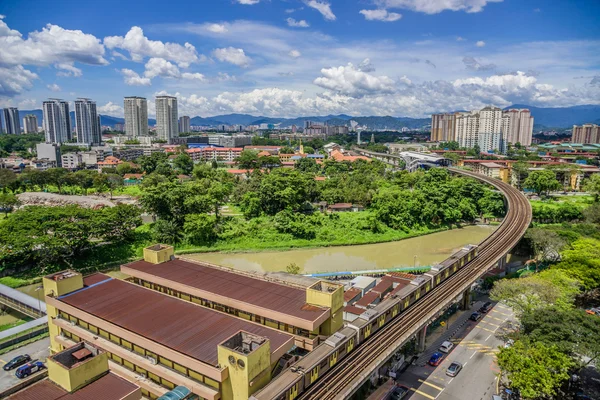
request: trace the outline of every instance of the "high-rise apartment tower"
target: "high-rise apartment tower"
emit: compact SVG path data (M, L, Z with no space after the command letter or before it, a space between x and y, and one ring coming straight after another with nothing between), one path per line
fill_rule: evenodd
M135 137L140 136L148 136L148 110L146 98L133 96L131 97L125 97L124 101L125 131L126 135Z
M32 114L30 114L23 117L23 125L24 133L37 133L38 131L38 123L37 116Z
M21 129L20 124L19 112L17 108L13 107L8 107L3 110L5 124L6 126L6 134L20 134Z
M167 141L169 144L173 138L178 137L178 119L177 98L170 96L157 96L155 100L156 109L157 133L158 138Z
M80 98L75 101L76 138L78 144L98 145L101 141L101 129L97 112L96 102L86 98Z
M58 99L50 99L43 102L43 125L45 132L47 143L59 143L70 142L72 137L71 130L71 125L68 102Z

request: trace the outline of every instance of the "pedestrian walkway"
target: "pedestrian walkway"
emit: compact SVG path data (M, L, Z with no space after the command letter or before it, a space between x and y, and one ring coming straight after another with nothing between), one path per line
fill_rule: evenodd
M428 360L429 360L433 353L437 352L439 348L444 341L450 341L453 337L457 335L468 321L471 314L483 305L483 301L477 301L471 306L470 310L462 311L460 315L455 320L445 331L430 343L427 342L426 349L413 364L420 366L425 366Z

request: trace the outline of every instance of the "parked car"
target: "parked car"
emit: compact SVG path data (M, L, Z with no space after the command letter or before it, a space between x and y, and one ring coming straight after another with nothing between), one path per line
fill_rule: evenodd
M439 352L440 351L444 353L448 353L454 346L454 344L453 343L448 341L444 341L439 348Z
M506 343L504 344L504 348L509 348L514 344L514 340L512 339L508 339Z
M385 400L401 400L405 398L411 390L406 386L397 384L386 394Z
M492 308L493 304L490 302L486 302L479 310L480 313L486 313Z
M473 321L477 321L482 318L482 317L481 313L477 312L473 312L469 318L469 319Z
M446 373L449 376L454 377L459 373L462 368L462 364L461 364L457 362L452 362L450 366L447 368Z
M26 363L28 364L23 365L16 370L15 375L20 379L22 379L28 376L45 368L45 365L40 361L35 361L31 362Z
M439 352L437 352L433 354L428 362L429 365L434 366L438 366L442 361L444 357L444 354Z
M4 371L8 371L12 369L20 366L30 361L31 361L31 357L29 355L25 354L24 355L20 355L15 357L3 366Z

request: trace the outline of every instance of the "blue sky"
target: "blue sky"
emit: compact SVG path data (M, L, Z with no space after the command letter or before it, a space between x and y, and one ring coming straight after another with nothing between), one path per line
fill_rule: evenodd
M51 96L70 100L85 96L97 101L103 114L122 116L122 97L136 94L151 99L161 92L179 96L180 115L205 116L234 112L273 116L323 115L341 113L360 115L426 116L432 112L476 108L489 104L500 106L522 103L538 106L563 106L600 103L600 1L476 0L203 0L194 2L158 1L49 2L48 1L0 1L0 107L11 105L24 109L39 108L43 100ZM150 115L155 110L150 100Z

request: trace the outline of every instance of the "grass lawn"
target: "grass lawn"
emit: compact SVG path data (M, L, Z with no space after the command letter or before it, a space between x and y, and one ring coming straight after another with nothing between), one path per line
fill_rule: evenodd
M562 204L566 203L570 203L575 205L582 209L584 209L588 207L594 203L594 198L590 195L585 195L581 196L553 196L547 199L541 200L530 200L532 207L539 207L544 206L552 208L558 208Z

